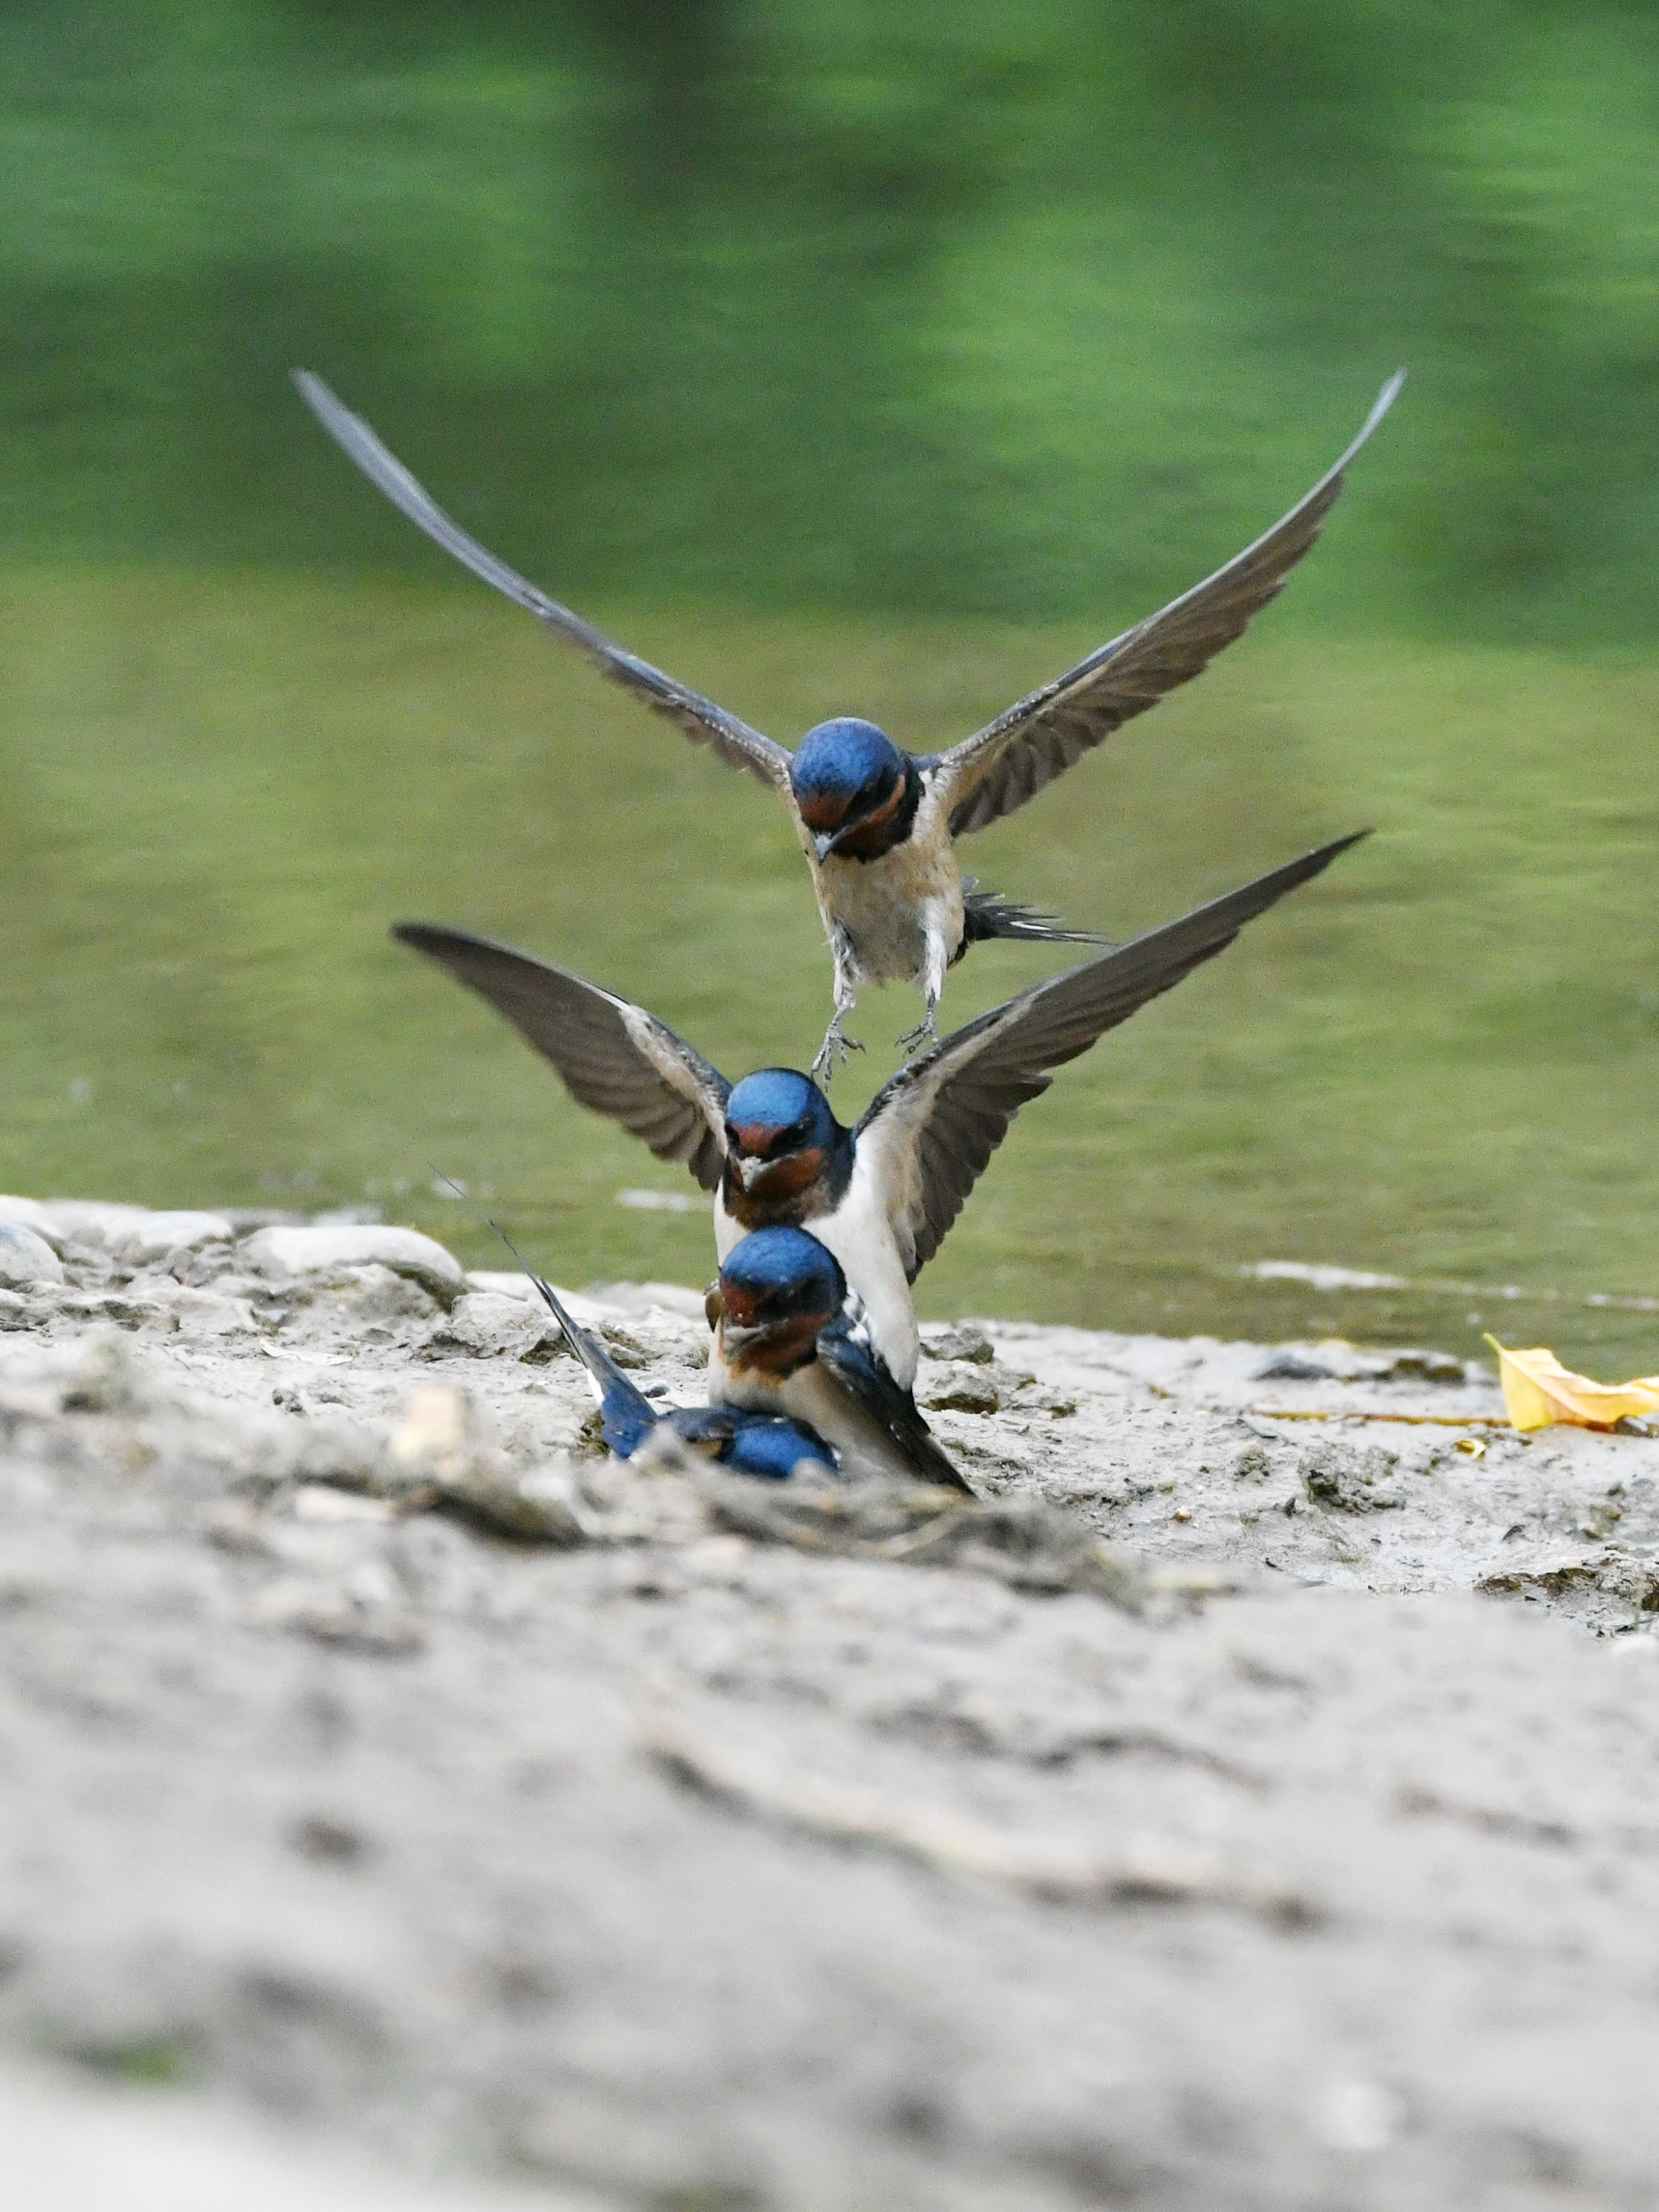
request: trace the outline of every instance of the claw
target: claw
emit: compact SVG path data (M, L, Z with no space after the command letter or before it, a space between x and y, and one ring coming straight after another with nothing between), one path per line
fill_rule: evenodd
M897 1039L898 1047L905 1051L907 1057L913 1057L924 1046L936 1045L939 1041L934 1010L930 1008L923 1021Z
M830 1025L811 1069L814 1079L827 1087L839 1068L849 1060L852 1053L866 1049L862 1041L845 1035L839 1017Z

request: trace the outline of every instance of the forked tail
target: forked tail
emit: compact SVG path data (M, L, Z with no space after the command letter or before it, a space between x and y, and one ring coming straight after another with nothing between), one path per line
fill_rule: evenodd
M964 928L961 952L974 943L1001 938L1035 942L1107 944L1112 942L1098 933L1069 929L1056 917L1008 900L1001 894L980 890L970 880L963 885Z

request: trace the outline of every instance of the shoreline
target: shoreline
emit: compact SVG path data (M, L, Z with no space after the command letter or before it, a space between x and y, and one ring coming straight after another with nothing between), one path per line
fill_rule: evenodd
M473 1271L413 1230L169 1215L4 1204L49 1256L0 1233L0 1718L5 1771L0 2049L106 2075L152 2069L181 2115L226 2103L420 2172L501 2177L596 2202L1060 2212L1092 2200L1278 2206L1524 2203L1547 2166L1553 2203L1639 2202L1659 2181L1651 1984L1658 1968L1659 1439L1502 1431L1496 1382L1446 1356L1150 1337L1010 1323L925 1324L918 1401L985 1501L947 1528L782 1506L771 1486L622 1469L594 1451L586 1382L520 1277ZM640 1382L695 1400L707 1340L696 1291L615 1284L571 1298Z

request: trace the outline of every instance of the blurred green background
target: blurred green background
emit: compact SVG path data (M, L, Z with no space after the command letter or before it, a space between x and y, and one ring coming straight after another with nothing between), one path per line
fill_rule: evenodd
M1413 380L1288 595L1211 672L970 851L987 882L1122 935L1361 821L1379 837L1078 1066L1025 1114L924 1284L924 1307L1179 1330L1550 1341L1570 1360L1659 1367L1659 1316L1582 1304L1590 1293L1659 1294L1659 915L1656 911L1659 465L1659 14L1646 7L1358 0L1022 5L703 0L19 0L0 15L0 593L6 1185L165 1203L379 1204L483 1253L427 1163L485 1189L558 1276L704 1277L704 1221L617 1205L621 1187L680 1188L639 1148L584 1115L487 1012L385 941L387 921L414 914L504 934L648 1002L728 1069L809 1057L827 1013L828 968L800 863L774 803L617 696L434 551L356 476L291 394L291 365L320 369L483 538L635 646L789 742L829 711L867 711L914 747L947 743L1236 551L1328 465L1397 362ZM1560 1296L1321 1293L1239 1274L1282 1257ZM915 999L892 991L859 1009L871 1055L836 1092L845 1114L888 1069ZM946 1001L958 1020L1036 976L1042 958L1010 946L977 953Z

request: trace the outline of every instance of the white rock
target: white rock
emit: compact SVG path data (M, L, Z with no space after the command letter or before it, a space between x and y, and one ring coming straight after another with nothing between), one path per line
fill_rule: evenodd
M139 1206L122 1203L61 1199L43 1201L43 1209L58 1237L99 1247L107 1247L116 1235L143 1220L150 1210Z
M106 1241L113 1257L139 1265L161 1259L176 1250L196 1248L212 1243L232 1241L234 1233L233 1225L224 1216L202 1211L159 1211L143 1214L136 1221L110 1229Z
M60 1253L68 1238L54 1223L46 1206L34 1199L15 1195L0 1195L0 1221L12 1221L32 1229Z
M243 1262L259 1275L279 1280L361 1267L383 1266L415 1280L447 1301L461 1289L466 1278L460 1263L439 1243L407 1227L366 1224L330 1227L305 1226L266 1228L256 1232L239 1250Z
M49 1243L37 1231L14 1221L0 1220L0 1285L16 1291L40 1284L59 1284L65 1280L63 1265Z

